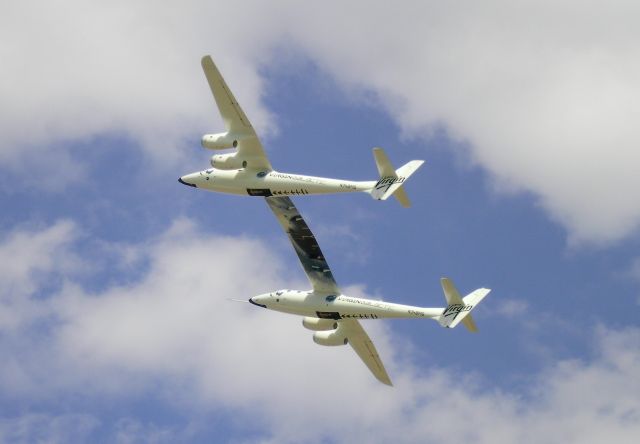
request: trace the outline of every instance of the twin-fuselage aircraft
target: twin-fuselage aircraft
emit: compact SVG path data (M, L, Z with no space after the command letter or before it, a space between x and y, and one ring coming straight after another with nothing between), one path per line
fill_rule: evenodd
M410 203L403 186L406 179L422 165L423 161L414 159L395 171L382 149L374 147L373 152L380 176L378 181L354 181L281 173L274 171L251 124L233 96L210 56L205 56L201 62L209 85L226 126L226 132L202 137L202 146L213 150L233 148L236 152L214 155L211 159L212 168L183 176L178 180L185 185L225 193L265 197L267 203L288 236L312 286L311 290L279 290L251 297L248 302L257 306L303 317L303 326L313 331L313 340L318 344L328 346L350 345L377 379L388 386L392 383L374 345L359 321L369 319L398 318L420 318L436 320L443 327L452 328L462 322L469 331L476 332L477 328L470 312L491 291L481 287L462 298L450 279L442 278L441 283L448 306L431 308L405 305L371 299L350 297L341 292L313 234L289 197L295 195L338 193L359 191L369 193L374 199L384 200L393 195L403 206L408 207Z

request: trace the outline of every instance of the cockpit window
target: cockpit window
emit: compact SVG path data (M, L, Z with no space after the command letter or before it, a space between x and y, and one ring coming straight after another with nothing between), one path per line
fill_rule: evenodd
M337 297L337 295L330 295L325 298L325 299L327 302L331 302L334 301Z

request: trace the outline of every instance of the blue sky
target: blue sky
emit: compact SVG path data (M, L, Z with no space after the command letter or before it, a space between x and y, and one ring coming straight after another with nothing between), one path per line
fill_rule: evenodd
M459 442L461 436L476 442L629 442L640 433L640 331L638 320L640 278L637 127L630 125L638 83L637 30L625 26L633 6L535 5L525 9L490 1L484 9L409 2L393 10L347 2L339 13L287 3L232 5L195 1L151 8L146 2L105 5L68 1L61 16L59 7L1 6L0 46L7 59L0 94L4 140L0 143L0 352L0 440L11 442L309 442ZM396 387L379 385L350 348L317 347L297 318L227 301L281 288L308 288L308 283L286 238L262 199L215 194L179 185L178 176L207 167L210 153L199 147L201 134L223 129L198 61L209 52L259 133L276 170L370 181L377 174L370 148L382 145L396 166L415 158L427 162L405 185L413 206L405 210L396 201L377 202L362 194L305 197L294 199L318 240L338 282L347 294L427 306L443 304L439 277L452 277L462 292L484 286L494 289L474 315L481 332L475 335L416 320L365 322ZM238 16L244 8L253 11L238 28L213 18ZM598 33L613 21L618 24L606 37Z

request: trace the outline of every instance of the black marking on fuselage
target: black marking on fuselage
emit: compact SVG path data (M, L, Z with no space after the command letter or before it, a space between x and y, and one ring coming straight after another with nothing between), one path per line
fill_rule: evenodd
M260 188L247 188L247 192L250 196L254 196L267 197L272 196L272 193L270 189Z
M329 312L317 311L316 314L318 318L323 319L327 319L340 320L341 318L340 314L337 312Z
M280 196L299 195L306 195L311 193L306 189L296 189L294 190L279 190L273 191L273 195L276 196Z
M250 298L248 299L249 303L253 304L253 305L261 307L266 309L267 307L266 305L260 304L252 300L254 299Z

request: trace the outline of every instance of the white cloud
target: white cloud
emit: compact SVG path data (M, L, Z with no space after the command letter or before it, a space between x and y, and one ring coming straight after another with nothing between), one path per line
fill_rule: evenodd
M40 413L28 413L21 416L0 419L0 441L14 443L64 443L112 442L120 444L144 443L165 443L194 441L188 428L183 430L176 430L169 427L160 427L152 423L144 423L135 419L124 417L117 420L111 429L100 430L105 425L97 418L83 413L55 415ZM100 436L100 432L106 434Z
M204 234L188 220L181 219L154 241L130 247L149 259L149 268L135 284L113 285L99 292L86 292L69 274L64 288L33 304L43 304L40 326L22 328L22 334L5 334L0 342L4 362L0 370L0 389L6 401L15 397L37 405L41 399L127 399L147 396L172 405L184 405L199 411L233 409L252 419L252 429L270 442L352 442L357 439L369 442L458 442L462 439L478 442L601 442L606 437L622 442L630 441L640 433L640 331L633 328L621 331L596 329L593 358L587 361L571 360L550 363L525 389L502 391L488 381L444 367L417 369L400 352L392 353L391 345L399 342L385 322L369 322L365 325L384 358L396 385L392 389L378 383L348 347L317 347L297 318L227 301L226 297L243 298L280 287L305 288L296 268L292 283L282 262L257 240ZM125 416L107 433L126 439L150 432L160 441L179 432L180 427L146 423ZM46 414L5 419L0 429L6 435L18 421L24 437L39 436L59 420ZM98 432L96 418L84 417L76 430L63 420L65 436L82 436ZM62 246L61 261L67 255L74 256L73 236ZM54 229L31 233L34 245ZM365 295L359 286L347 288L356 295ZM43 326L48 334L37 334Z
M44 414L26 414L18 417L0 419L0 441L16 443L38 442L55 443L88 442L91 434L99 424L98 420L88 415L78 414L68 414L56 416Z
M189 437L188 430L177 431L167 427L159 427L152 423L146 424L131 418L123 418L118 420L115 426L115 432L113 442L120 444L130 444L143 442L148 443L170 443L180 441L184 442L188 441L193 442Z
M510 299L501 303L493 311L492 309L492 314L497 316L504 317L512 319L518 319L523 317L529 309L529 304L525 300L519 299Z
M83 269L83 265L76 255L68 250L68 246L75 238L77 229L74 223L69 221L60 221L48 228L40 231L36 230L20 229L7 234L0 244L0 307L0 332L6 329L12 329L40 314L40 307L32 300L33 294L44 282L50 280L52 274L57 274L65 272L74 275L73 270Z
M239 99L264 137L274 120L259 102L264 85L257 71L264 64L275 65L273 47L292 47L318 64L351 92L371 90L409 136L428 136L435 127L443 128L455 139L466 142L470 159L489 173L498 191L532 191L541 207L569 230L570 241L604 243L618 240L636 231L640 220L640 202L632 191L640 188L637 111L640 100L640 32L634 20L639 9L636 2L505 2L403 2L383 5L360 1L341 2L339 7L295 2L214 2L195 0L186 3L62 1L45 3L28 1L5 4L0 19L0 47L5 67L0 74L1 164L19 169L28 164L58 165L49 175L49 181L79 180L82 176L62 147L113 133L132 137L158 165L174 165L183 153L194 151L183 142L197 139L202 132L222 127L197 64L201 54L213 53Z
M265 133L271 117L258 103L263 84L256 72L256 64L260 62L262 47L260 35L269 24L240 13L243 8L225 3L214 4L206 1L169 3L115 1L110 3L62 0L44 3L32 1L4 4L0 16L0 52L3 56L3 69L0 75L0 99L4 105L0 111L0 129L4 135L0 147L0 164L14 168L57 165L47 171L61 181L77 179L77 166L66 155L66 150L75 143L88 143L109 133L131 137L159 165L170 165L180 158L187 137L197 140L203 131L220 129L222 124L199 66L200 57L206 53L215 54L236 86L236 94L252 117L253 123ZM250 27L239 26L229 18L241 16L254 22ZM258 16L262 7L256 3L252 8ZM60 165L60 158L66 159L66 165Z
M359 1L342 7L339 16L319 5L304 7L315 19L290 20L301 49L350 86L365 86L379 93L382 101L409 135L427 134L437 126L443 126L453 137L467 142L471 158L492 174L499 190L531 190L545 209L570 230L572 240L611 241L627 235L639 226L640 206L632 191L640 187L638 174L640 133L634 123L640 91L638 42L640 35L632 20L638 5L632 2L602 3L565 2L561 5L552 2L518 3L493 2L475 3L408 2L381 7L363 7ZM323 30L327 22L333 24L330 38Z
M7 235L0 245L0 278L3 282L2 292L17 292L32 293L37 284L34 280L36 273L46 273L56 270L62 271L69 270L72 266L77 265L77 258L68 254L63 254L62 250L74 239L75 224L70 221L60 221L44 230L15 230Z

